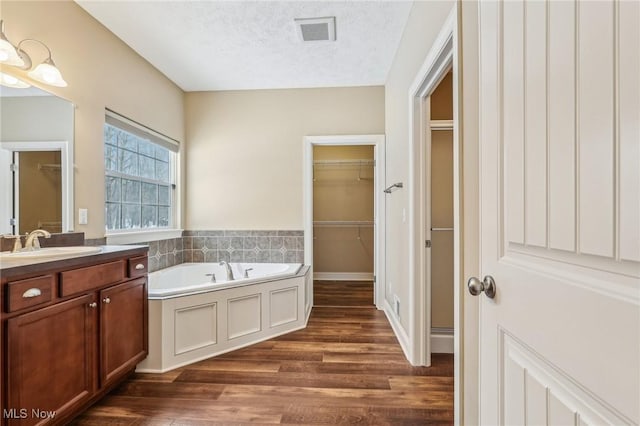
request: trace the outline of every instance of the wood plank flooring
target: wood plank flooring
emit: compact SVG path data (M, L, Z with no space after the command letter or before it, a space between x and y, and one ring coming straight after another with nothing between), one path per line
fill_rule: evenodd
M74 425L229 425L253 424L322 425L416 425L453 423L453 356L445 354L433 354L433 367L413 367L407 363L384 314L372 307L315 307L305 329L163 374L137 374L76 419Z
M374 288L372 281L328 281L314 280L314 306L373 306L374 302L373 292Z

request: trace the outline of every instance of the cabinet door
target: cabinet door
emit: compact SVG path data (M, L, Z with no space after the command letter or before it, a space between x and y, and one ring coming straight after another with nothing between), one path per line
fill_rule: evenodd
M93 395L94 387L93 373L94 367L95 321L92 295L86 295L65 302L16 317L8 320L8 338L7 357L8 377L7 398L8 406L4 416L9 418L8 424L30 425L43 424L59 418L76 409Z
M101 355L101 366L100 371L101 385L106 386L127 372L135 368L136 364L146 357L148 348L147 316L147 297L146 278L141 278L108 288L100 292L101 310L101 335L100 339Z

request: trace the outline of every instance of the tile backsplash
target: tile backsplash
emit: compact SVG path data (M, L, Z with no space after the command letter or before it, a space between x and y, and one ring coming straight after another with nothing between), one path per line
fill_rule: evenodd
M257 231L253 230L241 231L186 231L183 236L184 244L184 262L220 262L218 261L257 263L304 263L304 242L303 231Z
M183 263L183 238L176 238L172 239L168 239L148 242L149 247L148 264L149 272L151 272L173 266Z
M203 231L184 231L183 237L179 238L148 242L149 248L149 272L154 271L183 263L217 262L221 261L255 263L304 263L304 235L303 231L220 230L205 230Z

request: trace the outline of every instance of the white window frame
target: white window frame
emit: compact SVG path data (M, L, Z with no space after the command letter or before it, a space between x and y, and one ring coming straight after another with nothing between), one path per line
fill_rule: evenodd
M107 244L133 244L181 237L183 230L181 226L182 221L181 214L181 196L182 184L181 186L180 156L179 143L172 139L136 122L107 109L106 114L107 117L112 117L121 122L130 128L140 128L144 133L149 133L158 138L164 140L165 144L160 144L153 140L150 141L159 145L174 145L178 147L177 151L170 150L170 155L169 159L170 167L170 180L169 185L174 186L170 192L171 201L170 212L170 222L169 227L157 228L145 228L114 230L106 230L106 216L105 219L105 235ZM130 131L125 127L115 126L125 131ZM103 159L104 157L104 138L103 140ZM106 169L104 175L106 180L107 173ZM106 193L104 203L106 204Z

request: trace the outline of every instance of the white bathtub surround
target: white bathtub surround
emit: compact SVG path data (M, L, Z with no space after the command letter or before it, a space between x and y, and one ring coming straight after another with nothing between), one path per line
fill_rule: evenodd
M148 296L150 300L156 300L189 295L253 284L259 282L272 281L295 276L303 265L301 264L251 263L229 263L233 277L228 280L226 267L217 263L183 263L183 264L158 271L149 275Z
M216 263L190 264L179 265L149 274L149 357L138 366L138 372L164 372L287 333L305 327L312 305L312 279L308 266L281 264L231 264L233 272L244 277L244 272L249 269L247 279L242 278L232 281L220 279L226 277L225 269ZM210 273L215 273L217 283L210 283Z

